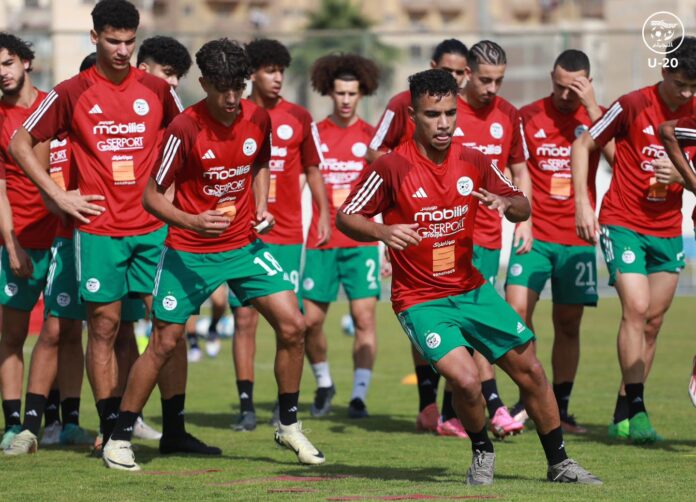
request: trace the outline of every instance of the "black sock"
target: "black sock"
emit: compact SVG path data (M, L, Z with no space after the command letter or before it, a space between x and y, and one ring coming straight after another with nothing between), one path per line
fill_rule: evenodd
M31 393L27 393L25 399L25 408L23 429L31 431L36 436L38 436L41 426L41 422L45 407L48 399L43 395Z
M613 423L617 424L620 422L629 418L629 414L628 399L625 395L618 394L615 406L615 409L613 417Z
M45 421L44 423L46 427L56 422L60 422L59 408L60 406L60 394L59 389L52 389L49 393L48 397L46 401L45 410Z
M504 405L498 394L497 384L495 379L489 379L481 383L482 387L482 393L484 397L489 415L492 419L497 410Z
M643 396L644 390L644 383L636 383L634 384L625 384L626 396L628 402L629 414L629 419L641 412L646 412Z
M237 380L236 383L240 402L240 406L241 412L252 412L255 410L253 402L253 389L254 383L249 380Z
M162 431L163 435L174 436L184 435L186 433L185 426L185 394L179 394L167 399L161 399L162 411L163 429Z
M440 375L429 365L420 365L415 367L415 370L417 378L419 398L419 412L429 405L436 402L437 396L437 389Z
M111 434L111 439L116 440L120 440L131 441L135 423L139 415L137 412L123 411L119 411L119 416Z
M103 444L106 444L115 426L118 419L121 397L111 397L97 401L96 406L99 414L100 422L100 428L103 438Z
M284 393L278 395L280 424L288 426L297 422L297 411L299 396L299 391L294 393Z
M478 432L474 432L467 429L465 429L471 441L472 449L474 453L477 451L494 453L493 445L488 435L487 428L484 426L482 430Z
M564 444L562 428L560 426L546 434L542 434L538 433L541 442L549 465L555 465L567 459L568 457L565 450L565 444Z
M221 318L217 317L219 318L211 318L211 322L209 326L208 333L208 340L212 341L217 339L218 338L217 325L219 322Z
M5 423L5 430L7 430L11 427L17 425L21 425L21 399L14 400L3 400L2 405Z
M79 420L80 398L68 398L64 399L61 403L61 414L64 427L67 424L74 424L79 426Z
M557 403L559 409L560 417L563 418L568 416L568 411L569 401L573 386L573 381L569 382L565 382L557 384L553 383L553 390Z
M186 334L186 336L189 346L190 349L198 349L199 347L197 338L197 334L195 332L191 332Z
M441 416L443 423L451 419L456 417L456 413L454 410L452 402L452 392L445 390L443 396L441 411Z

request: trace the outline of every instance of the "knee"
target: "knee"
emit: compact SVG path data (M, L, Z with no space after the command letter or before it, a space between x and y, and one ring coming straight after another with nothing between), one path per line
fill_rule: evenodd
M171 357L174 353L178 345L179 337L172 333L162 333L152 337L148 346L148 350L159 359L165 360Z
M89 321L89 337L91 341L96 342L113 344L115 341L119 326L120 319L118 317L107 314L97 314Z
M279 326L278 333L278 338L281 345L290 346L304 345L304 338L307 327L302 316L298 311L296 315L282 321Z
M0 344L3 345L6 350L11 353L18 352L16 353L21 353L23 349L24 343L26 339L26 334L10 331L4 331L0 336Z
M447 379L448 383L451 385L453 393L469 402L477 401L481 396L481 383L477 372L463 371L453 377Z
M238 309L234 316L235 324L235 331L234 336L237 337L254 336L256 325L256 314L252 312L243 312L248 309Z
M528 361L524 361L520 368L520 376L522 377L519 382L520 385L529 387L538 388L547 385L547 381L543 367L538 359L535 356Z
M624 320L631 322L645 323L648 316L649 304L647 299L640 299L636 298L625 302L622 314Z
M664 319L664 314L660 314L651 317L647 320L645 329L646 341L650 344L655 343L658 334Z

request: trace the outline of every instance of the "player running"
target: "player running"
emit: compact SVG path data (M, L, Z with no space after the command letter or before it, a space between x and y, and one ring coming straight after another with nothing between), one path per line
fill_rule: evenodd
M514 222L529 218L530 206L524 194L507 180L488 157L453 140L456 124L458 90L455 79L442 70L427 70L409 78L413 106L411 110L415 123L414 138L377 160L366 170L338 213L337 224L339 229L356 240L368 241L381 240L388 246L393 268L392 303L395 312L409 338L419 351L452 385L454 407L472 442L473 462L467 473L467 484L488 485L493 483L495 453L487 432L478 370L470 352L474 348L504 369L519 386L530 414L534 417L548 463L547 477L550 481L601 484L600 480L566 456L557 408L540 362L536 358L532 342L535 336L472 264L472 240L479 203ZM384 223L380 224L368 218L383 213ZM419 192L426 197L412 197Z
M349 418L362 418L368 416L366 401L376 355L377 345L375 319L376 304L381 290L379 279L379 249L376 243L364 243L353 240L332 226L331 239L324 246L318 247L318 209L315 203L308 236L303 277L301 284L307 330L305 349L313 370L325 365L319 373L330 377L327 354L327 341L323 326L331 302L335 301L341 283L349 300L350 313L355 323L353 354L354 377L352 393L348 408ZM323 96L329 96L333 103L333 112L325 119L313 125L318 149L322 158L320 167L330 202L331 221L335 221L335 214L358 179L366 164L367 145L374 134L374 128L358 116L357 108L362 97L372 95L378 87L379 69L373 61L354 54L335 54L319 58L312 67L311 80L313 88ZM312 405L311 412L314 417L328 414L335 388L331 380L318 383L319 388L330 388L323 407Z
M666 154L657 136L659 127L663 122L693 115L696 86L696 38L685 37L680 47L669 55L677 61L675 68L662 68L663 81L620 97L594 125L573 144L571 161L575 196L577 233L583 239L594 244L599 238L610 275L609 284L616 288L623 308L618 337L619 361L623 379L609 431L610 438L629 438L635 443L650 443L658 440L658 436L649 419L644 400L644 385L654 360L657 336L678 284L679 272L684 266L683 242L681 236L682 187L677 184L666 185L657 181L655 167L663 162ZM587 188L590 154L612 140L616 140L616 151L611 184L603 200L598 220L592 207Z
M506 301L520 314L531 329L534 310L547 281L551 279L553 302L552 318L554 329L554 340L552 352L553 389L558 404L563 430L568 433L585 433L586 429L577 424L573 416L568 413L569 401L579 362L580 352L580 324L585 306L597 306L596 250L576 235L570 165L570 152L573 141L603 114L596 101L590 77L590 61L585 53L571 49L561 53L554 62L551 77L553 91L551 95L533 102L520 110L529 157L527 164L533 185L532 219L533 243L530 252L519 254L513 247L509 258L506 283ZM588 187L588 194L593 208L596 200L595 179L601 153L597 151L590 157ZM613 141L603 149L610 164L613 160Z

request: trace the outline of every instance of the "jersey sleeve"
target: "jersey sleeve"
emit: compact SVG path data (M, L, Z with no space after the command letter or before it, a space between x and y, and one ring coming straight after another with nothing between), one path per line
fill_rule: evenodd
M164 97L163 108L163 125L164 127L168 126L177 115L183 111L183 107L179 98L174 88L170 86Z
M475 151L471 151L466 154L475 154L475 158L471 159L479 168L481 173L481 186L491 193L504 197L510 197L518 195L523 195L523 192L516 187L486 156Z
M268 163L271 156L271 145L272 129L270 117L266 111L260 108L257 113L258 117L255 117L264 139L257 156L254 161L254 166L257 167Z
M159 187L167 188L174 182L176 175L184 166L194 146L197 132L192 120L188 116L181 115L170 124L165 131L163 145L157 161L154 166L151 175Z
M69 129L72 120L74 108L71 103L69 89L67 83L62 83L52 90L44 99L38 107L24 122L24 127L37 142L43 142L58 137L63 137Z
M592 126L589 130L589 134L595 142L600 148L604 146L615 137L623 135L627 133L631 121L630 112L630 101L625 95L615 101L612 105Z
M359 214L365 217L370 218L388 209L392 204L395 193L395 188L392 182L392 172L390 158L382 156L364 170L359 180L339 210L347 214Z
M406 122L408 118L405 107L400 105L394 97L388 104L379 122L375 133L370 143L369 148L375 151L380 150L392 150L400 144L402 138L406 132Z
M312 131L312 120L308 113L304 113L301 119L302 123L303 135L302 141L300 147L300 153L303 169L312 166L318 166L321 161Z
M529 154L528 149L524 135L523 123L521 115L517 110L514 110L512 117L512 123L513 127L512 134L512 139L510 153L508 160L508 164L515 164L522 163L529 159Z
M675 136L678 141L692 145L696 142L696 116L692 116L690 117L685 117L678 120L674 128Z

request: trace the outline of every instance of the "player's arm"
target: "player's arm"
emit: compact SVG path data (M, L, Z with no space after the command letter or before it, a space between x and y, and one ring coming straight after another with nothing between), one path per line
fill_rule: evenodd
M331 231L329 203L324 182L318 166L314 165L306 168L306 180L313 198L318 207L319 213L318 224L317 228L318 232L318 239L316 245L321 246L329 242Z
M579 237L592 244L596 244L599 232L599 225L597 217L590 201L588 189L589 158L591 153L596 150L599 146L587 131L574 141L571 151L571 168L572 182L574 191L576 230Z
M0 180L0 233L4 241L4 246L7 251L11 270L17 277L26 278L31 277L33 270L33 266L30 258L19 243L14 230L12 218L12 212L7 193L6 181L4 178Z
M524 254L532 250L533 239L531 217L527 217L515 227L513 244L517 249L516 254ZM511 173L513 183L524 193L529 204L531 204L532 192L532 183L530 174L525 162L510 164L509 168Z
M490 192L484 188L479 188L479 191L473 191L470 193L489 209L497 211L501 216L505 216L508 220L514 223L523 222L529 219L531 212L531 206L526 196L522 193L509 196L503 196Z
M575 92L578 96L582 105L586 110L591 121L594 123L602 117L603 111L597 102L595 97L594 90L591 79L584 77L577 77L568 87ZM605 158L611 167L613 165L615 150L615 143L613 140L606 143L602 150Z
M689 191L696 192L696 174L690 164L681 146L675 130L677 121L673 120L662 124L659 129L659 134L666 152L674 167L681 177L681 182ZM696 140L696 128L693 132ZM664 183L665 181L658 179L659 182ZM656 169L656 178L658 173L658 169Z
M358 213L354 214L347 214L342 211L338 211L336 219L336 224L338 229L351 238L360 242L368 242L381 241L388 247L400 251L411 245L419 245L421 238L416 231L418 227L418 223L408 224L401 224L387 225L382 223L378 223Z
M256 212L254 224L258 230L258 233L265 233L269 232L275 223L273 215L268 212L268 196L270 184L270 170L267 162L255 167L253 171L252 191L254 196Z

